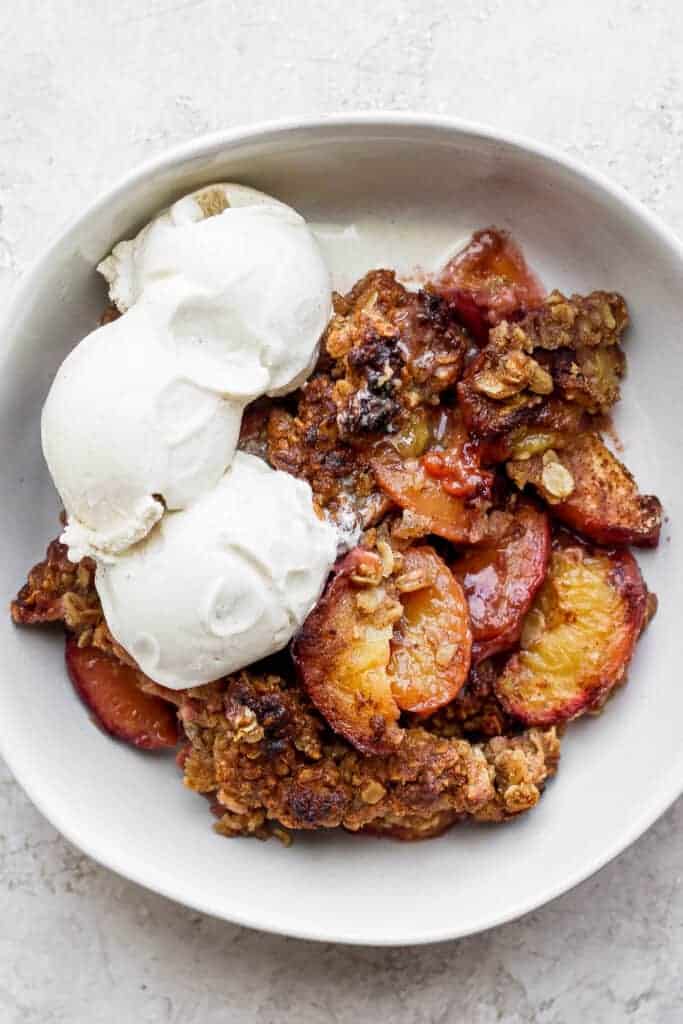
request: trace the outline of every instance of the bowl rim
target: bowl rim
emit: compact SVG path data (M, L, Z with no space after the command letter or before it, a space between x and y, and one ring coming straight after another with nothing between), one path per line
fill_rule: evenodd
M379 109L266 120L205 134L171 147L142 162L101 191L90 203L56 230L42 251L30 262L14 285L0 317L0 369L12 347L12 324L19 318L33 290L33 279L59 248L78 232L82 224L97 216L103 208L153 175L198 157L211 156L224 148L274 137L272 141L299 132L366 128L389 129L417 129L442 131L445 137L456 134L503 145L538 157L544 162L561 168L610 197L648 228L683 266L683 243L658 215L602 172L589 167L551 145L543 143L516 132L501 130L470 120L415 111L398 112ZM527 898L472 926L458 928L457 923L423 930L408 937L393 938L389 932L369 939L357 933L314 929L293 921L288 925L269 919L267 912L218 914L205 900L181 897L171 887L155 881L154 871L121 863L120 858L99 847L96 839L82 839L69 821L65 822L58 810L45 806L41 795L21 771L16 771L7 753L0 719L0 752L12 775L39 811L68 841L100 865L137 884L194 910L243 926L275 934L309 940L357 945L386 946L420 945L471 936L516 919L557 898L589 878L635 842L683 794L683 779L666 772L658 796L604 852L557 884L540 891L531 902Z

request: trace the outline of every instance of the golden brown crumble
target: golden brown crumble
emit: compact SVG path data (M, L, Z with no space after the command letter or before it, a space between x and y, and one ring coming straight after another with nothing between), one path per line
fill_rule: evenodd
M606 413L619 398L619 381L624 369L624 360L619 341L629 321L626 305L622 297L614 293L594 292L584 297L575 295L568 299L559 292L552 292L538 309L532 310L517 322L504 321L490 330L487 344L477 358L470 363L457 390L469 430L480 436L489 436L513 429L523 423L536 423L550 395L577 403L591 413Z
M436 823L468 816L485 821L502 821L534 806L546 781L556 770L560 747L554 730L533 730L516 737L500 737L479 745L464 740L441 738L417 726L407 729L401 747L388 757L363 756L330 734L298 689L288 685L279 677L240 673L206 696L201 688L189 693L179 710L189 741L181 757L187 786L216 800L220 830L225 834L267 834L270 821L294 830L343 827L353 832L364 828L389 829L402 824L411 831L432 834Z

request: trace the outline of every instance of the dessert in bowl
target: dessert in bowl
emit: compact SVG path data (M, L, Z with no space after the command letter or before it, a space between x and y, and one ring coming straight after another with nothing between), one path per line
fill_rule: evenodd
M229 189L215 184L184 197L103 262L117 311L67 358L48 397L43 418L44 447L66 510L66 530L33 572L13 609L17 621L65 620L68 664L75 685L108 731L141 747L179 746L186 785L208 796L221 834L264 836L336 829L411 840L447 833L453 844L501 843L495 824L546 806L566 723L600 709L620 685L654 604L627 544L655 545L662 512L604 443L605 418L618 398L628 344L628 311L622 296L593 279L582 295L550 291L548 274L501 229L458 234L429 262L409 244L378 269L368 260L352 281L340 282L339 265L351 231L318 221L310 225L325 252L282 249L283 288L268 290L269 274L240 274L238 251L249 266L249 244L198 243L198 230L210 224L212 236L244 208L215 200ZM255 222L272 215L300 228L303 222L267 196L249 214ZM326 260L338 285L331 320L323 269ZM126 364L134 373L132 402L125 390ZM620 698L589 728L601 730ZM365 848L363 862L386 856Z

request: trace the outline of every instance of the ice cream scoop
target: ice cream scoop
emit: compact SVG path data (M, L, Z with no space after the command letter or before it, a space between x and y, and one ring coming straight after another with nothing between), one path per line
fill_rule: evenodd
M284 647L303 622L319 596L336 555L337 537L334 528L315 514L309 484L271 468L260 459L238 451L231 466L219 483L187 509L167 513L144 540L110 562L97 565L96 584L110 632L151 678L168 687L178 689L205 683L234 671Z
M43 411L42 434L45 457L69 518L63 537L73 561L85 556L109 559L143 538L166 510L184 509L217 482L234 456L244 404L265 393L278 394L299 386L311 370L330 310L330 278L307 223L288 206L245 186L218 184L184 197L148 224L135 239L120 243L100 266L123 316L85 338L68 356L56 376Z
M55 377L42 413L42 441L45 458L67 513L67 525L63 535L72 562L85 556L108 559L142 539L167 509L182 509L218 482L233 457L239 433L243 404L227 398L192 378L173 349L163 343L163 329L147 307L141 304L119 319L93 332L72 350Z
M185 197L152 221L135 239L119 244L100 267L122 316L84 338L61 365L43 409L42 434L45 457L68 515L63 539L74 562L91 555L97 562L96 585L111 634L152 679L176 689L214 680L284 647L316 602L337 552L337 531L315 514L309 484L270 468L263 460L236 451L243 408L254 397L285 393L301 384L314 364L331 305L329 274L305 221L286 205L242 186L216 185Z
M175 349L185 355L195 375L237 398L282 394L299 386L310 372L317 356L318 342L331 313L331 287L329 275L317 243L305 220L291 208L255 190L236 185L217 184L182 198L147 225L134 239L119 243L98 268L110 284L110 296L122 312L144 302L160 305L169 311L168 335Z

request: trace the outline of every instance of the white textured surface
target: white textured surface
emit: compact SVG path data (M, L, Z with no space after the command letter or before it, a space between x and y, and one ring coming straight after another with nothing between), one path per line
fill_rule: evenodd
M481 120L550 142L614 176L683 234L683 193L679 179L683 144L683 8L669 0L517 0L391 0L322 2L162 0L53 0L48 4L26 0L0 8L0 300L56 227L136 162L195 134L262 118L365 108L422 109ZM36 812L0 766L0 1020L9 1024L104 1024L119 1020L195 1024L364 1021L554 1024L633 1022L639 1024L678 1024L683 1018L679 965L683 951L683 893L681 889L681 802L635 846L594 879L524 920L458 943L396 951L321 946L263 936L202 917L122 881L70 848Z

